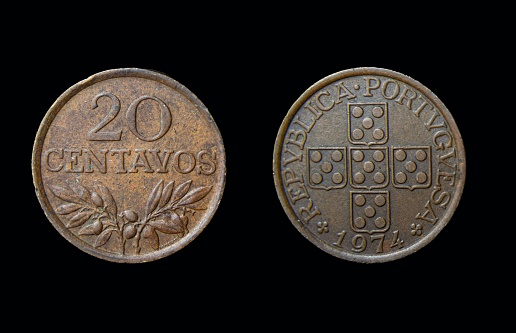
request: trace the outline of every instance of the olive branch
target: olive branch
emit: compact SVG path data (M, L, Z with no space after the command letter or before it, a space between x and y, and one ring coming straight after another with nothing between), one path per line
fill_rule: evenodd
M197 207L193 205L204 198L211 190L213 186L190 187L193 181L189 180L176 186L174 179L166 184L161 179L151 191L146 204L144 214L139 214L133 210L128 209L118 213L118 207L110 190L97 179L90 189L77 182L68 183L68 187L49 185L50 191L57 197L65 202L55 209L56 214L69 216L65 227L70 229L78 228L77 235L91 235L95 237L92 245L96 248L105 245L116 234L120 244L120 253L125 254L127 240L134 239L135 254L139 254L141 250L141 240L145 239L154 250L158 250L160 246L159 232L166 234L175 234L183 238L188 232L189 213L193 216L196 211L206 209Z

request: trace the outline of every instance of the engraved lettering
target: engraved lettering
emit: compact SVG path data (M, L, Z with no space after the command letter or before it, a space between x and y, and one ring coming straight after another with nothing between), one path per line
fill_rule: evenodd
M333 100L331 100L331 104L330 102L329 106L325 106L321 100L321 96L328 96L331 94L327 91L320 91L315 97L315 101L318 108L322 111L327 111L333 108L334 104L335 104Z
M431 194L432 203L435 205L439 205L444 209L445 209L451 198L451 197L450 193L446 191L442 191L442 188L439 186L435 186Z
M383 234L378 234L380 235L371 236L371 242L376 241L374 240L379 240L378 246L376 252L377 253L382 253L383 251L383 247L385 235Z
M299 214L303 219L305 223L307 223L314 217L321 214L317 207L314 207L312 199L308 199L308 205L305 207L301 207L299 210Z
M427 123L425 123L426 128L430 131L432 129L444 127L446 127L445 123L437 124L434 125L435 119L440 115L435 112L434 112L431 117Z
M170 156L174 151L165 149L163 153L163 157L160 157L159 152L160 154L160 149L148 149L148 152L153 156L155 161L156 161L158 166L155 171L159 173L166 173L168 172L167 167Z
M432 225L436 223L438 219L435 214L433 210L432 206L428 200L424 206L426 209L426 210L423 214L417 213L418 214L414 217L417 219L423 220L432 224Z
M312 102L308 102L305 106L305 108L309 110L309 111L315 115L316 119L319 119L323 114L322 112L314 107L310 104Z
M110 152L112 156L114 156L118 159L117 169L116 173L127 173L126 169L125 168L125 154L130 155L130 153L129 149L112 149Z
M337 241L338 242L334 242L333 245L338 247L342 247L342 243L346 234L346 230L344 230L336 235L340 236L339 237Z
M135 149L136 156L135 157L132 165L128 171L128 172L133 173L139 172L138 171L137 167L144 167L143 171L147 173L152 173L154 172L152 168L150 167L149 163L145 154L146 150L144 149Z
M340 84L335 84L335 85L337 88L338 95L337 100L335 103L335 104L339 104L343 102L342 98L346 97L349 100L357 97L354 95L345 87L343 82L338 83Z
M140 139L146 141L153 141L157 140L166 134L170 127L172 122L172 116L169 108L163 101L158 98L153 96L143 95L134 100L129 106L127 110L126 117L127 126L134 135ZM98 106L98 100L102 97L108 97L111 101L111 105L110 110L106 116L93 128L88 133L88 139L92 141L121 141L122 129L110 132L106 131L101 131L103 128L116 118L120 110L120 100L114 94L107 92L102 92L95 96L92 101L92 109L96 109ZM136 118L136 115L138 107L142 102L148 100L153 101L158 104L160 111L160 127L158 132L152 136L143 135L138 129Z
M64 170L67 172L74 173L80 173L84 172L84 166L79 164L78 156L79 156L83 155L80 149L64 149L65 155L64 153L65 165L68 167Z
M310 124L306 124L305 122L301 120L299 116L296 116L293 121L293 122L291 123L300 125L306 132L310 132L314 125L315 125L316 119L312 118L310 120Z
M290 143L296 145L302 150L304 146L306 139L306 134L304 131L300 131L290 130L287 134L286 142L285 145L290 144Z
M36 193L50 221L69 241L89 253L109 261L126 262L147 262L172 253L166 249L186 246L211 219L222 194L225 177L225 156L222 138L211 116L200 100L183 86L165 74L139 68L122 68L94 74L70 88L50 108L34 143L32 155L32 169ZM298 154L299 149L290 144L290 148Z
M297 178L294 172L294 171L288 168L287 168L282 171L282 175L285 182L285 184L287 187L294 183L303 181L302 176Z
M452 150L448 153L444 155L439 155L437 156L438 160L438 164L443 164L455 170L456 164L451 164L446 160L451 157L456 157L456 152L454 148L452 148Z
M288 197L293 204L302 199L308 199L308 208L304 207L300 208L300 213L305 212L307 216L305 222L307 222L311 219L316 215L320 214L319 210L316 207L312 212L312 201L309 196L302 175L297 176L292 169L286 169L281 173L287 187L287 191Z
M436 183L437 185L433 187L433 190L430 196L432 203L439 206L444 209L446 208L451 199L451 194L443 189L444 182L449 182L449 186L454 186L455 182L456 172L445 172L439 169L437 171Z
M451 147L453 144L451 135L446 131L440 131L436 133L435 133L433 137L433 141L436 147L436 150L444 150ZM444 135L444 140L439 142L438 143L438 138L443 137Z
M128 108L126 115L127 124L132 133L136 136L142 140L147 141L153 141L157 140L166 134L171 125L172 118L170 110L164 102L158 98L151 96L145 95L138 98L132 102ZM150 100L154 101L159 105L160 109L160 128L159 132L154 135L149 137L142 135L139 131L137 127L136 120L136 114L139 104L145 100Z
M216 170L216 162L215 164L216 157L216 153L211 154L207 151L203 150L200 150L197 155L197 159L199 163L197 170L199 174L209 175L213 174Z
M283 159L283 166L285 166L295 161L303 162L302 161L303 154L302 152L298 154L295 153L289 149L285 147L283 151L284 153L288 153L292 155L293 157L289 159Z
M45 165L46 169L52 172L56 172L60 171L63 167L63 163L62 161L64 156L63 153L63 149L49 149L44 154L44 156L43 160L45 161ZM51 160L50 155L52 154L58 154L57 159L58 157L59 161L55 167L53 167L50 165L54 163L49 161Z
M306 190L306 187L303 181L301 175L301 182L297 184L298 188L289 187L287 191L293 204L294 204L301 199L308 198L309 198L309 196Z
M346 259L367 262L391 260L390 255L405 247L412 249L426 236L435 234L451 215L444 213L457 201L457 194L452 186L462 185L462 141L454 135L452 118L436 97L420 84L410 85L411 80L398 74L391 76L380 70L377 76L375 70L370 68L361 70L355 69L360 76L352 78L353 70L326 78L309 89L295 106L298 110L290 110L285 120L290 120L290 127L279 129L282 136L277 142L279 158L274 164L276 185L281 184L282 202L292 205L287 213L297 227L302 226L301 231L311 239L325 244L323 248L342 255ZM409 201L413 209L405 209ZM393 211L394 206L401 206L400 210ZM333 207L327 200L335 201ZM325 119L318 121L324 115Z
M450 183L449 185L452 186L456 185L455 184L456 173L454 172L451 173L447 172L443 172L442 170L438 170L437 179L437 184L442 185L441 179Z
M381 84L381 92L384 98L391 100L397 97L400 91L400 89L399 84L395 81L391 79L388 79ZM390 83L394 84L394 89L393 91L389 96L387 91L389 84Z
M416 116L420 117L420 114L423 109L428 106L430 107L430 110L433 110L433 106L429 104L429 102L424 99L423 96L419 95L418 98L422 100L424 102L414 111L413 111Z
M55 172L63 171L68 172L79 173L83 172L90 173L96 172L103 173L114 172L119 174L130 173L136 173L140 170L147 173L159 172L160 173L167 173L172 170L185 174L195 170L198 174L209 175L213 174L216 169L216 151L211 153L206 150L202 150L196 153L184 150L179 151L174 154L174 149L168 149L149 149L137 148L132 150L119 148L115 149L101 149L97 150L72 148L64 149L50 148L43 155L43 164L48 171ZM128 156L134 156L132 162L128 167L127 160ZM114 159L109 159L108 156L114 156ZM173 164L172 168L170 168L170 164Z
M100 152L101 158L100 160L98 156L96 156L91 150L85 149L81 151L85 154L86 158L86 167L85 172L89 173L93 172L93 166L95 166L99 172L104 173L108 172L107 171L106 155L108 151L107 149L101 149Z
M380 80L374 77L364 77L365 83L365 92L363 96L368 97L374 96L371 94L371 90L375 90L379 88L380 86ZM372 84L370 83L375 82Z
M403 240L399 238L399 230L395 230L394 232L393 230L393 238L390 247L392 248L397 247L402 248L403 246L404 241Z
M118 114L120 110L120 102L118 98L112 94L108 92L102 92L94 97L92 101L92 109L96 109L98 106L98 100L102 97L106 97L110 98L112 104L109 112L101 121L101 122L88 132L88 139L92 141L119 141L121 138L122 130L110 132L105 131L100 133L100 130L113 120Z
M360 234L356 234L352 239L352 251L357 252L357 253L362 252L366 249L367 245L367 242L364 236Z
M186 151L178 151L174 156L174 160L173 165L176 170L181 173L185 174L191 172L195 167L196 163L195 158L193 154ZM185 158L180 158L184 156Z
M401 105L403 105L403 100L406 100L406 104L409 110L412 110L412 104L413 100L417 97L417 93L405 86L404 87L403 91L399 94L399 96L396 100L397 103ZM407 93L410 92L411 96L408 96Z

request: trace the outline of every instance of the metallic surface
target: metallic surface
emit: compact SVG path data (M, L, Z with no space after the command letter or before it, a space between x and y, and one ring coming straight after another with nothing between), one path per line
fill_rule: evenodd
M451 219L460 201L465 181L466 161L462 139L454 119L444 104L426 86L403 74L382 68L365 67L345 70L328 76L309 87L293 104L283 121L276 138L273 160L273 175L278 197L290 221L303 236L323 251L342 259L362 263L377 263L395 260L414 253L433 240Z
M85 252L108 261L124 263L141 263L163 258L185 247L201 233L215 213L222 197L226 177L225 154L222 138L212 116L202 102L185 87L173 79L156 71L134 68L120 68L97 73L67 89L51 106L41 123L33 145L32 172L36 194L47 217L56 230L71 243Z

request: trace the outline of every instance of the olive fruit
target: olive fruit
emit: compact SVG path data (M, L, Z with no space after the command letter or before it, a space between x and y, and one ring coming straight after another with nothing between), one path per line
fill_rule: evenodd
M101 222L98 220L93 223L93 232L97 235L98 235L102 232L103 228L102 222Z
M137 230L135 226L131 224L127 224L129 225L126 225L123 232L124 236L126 239L130 239L134 237L136 234Z

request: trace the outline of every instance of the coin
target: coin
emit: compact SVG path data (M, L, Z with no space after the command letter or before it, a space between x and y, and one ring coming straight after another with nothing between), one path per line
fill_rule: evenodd
M459 203L465 183L466 165L464 145L458 128L451 114L441 100L425 86L409 76L387 69L371 67L361 67L340 71L323 78L311 86L294 102L283 120L275 141L273 161L274 184L281 204L290 221L305 238L325 252L339 258L358 263L378 263L396 260L416 252L431 242L450 221Z
M99 72L69 87L49 108L40 125L34 142L32 156L32 173L36 194L46 216L56 230L68 241L83 251L98 258L118 263L142 263L156 260L170 255L190 244L206 227L214 215L222 197L226 178L225 152L222 138L217 126L207 108L189 89L170 77L157 71L137 68L120 68Z

